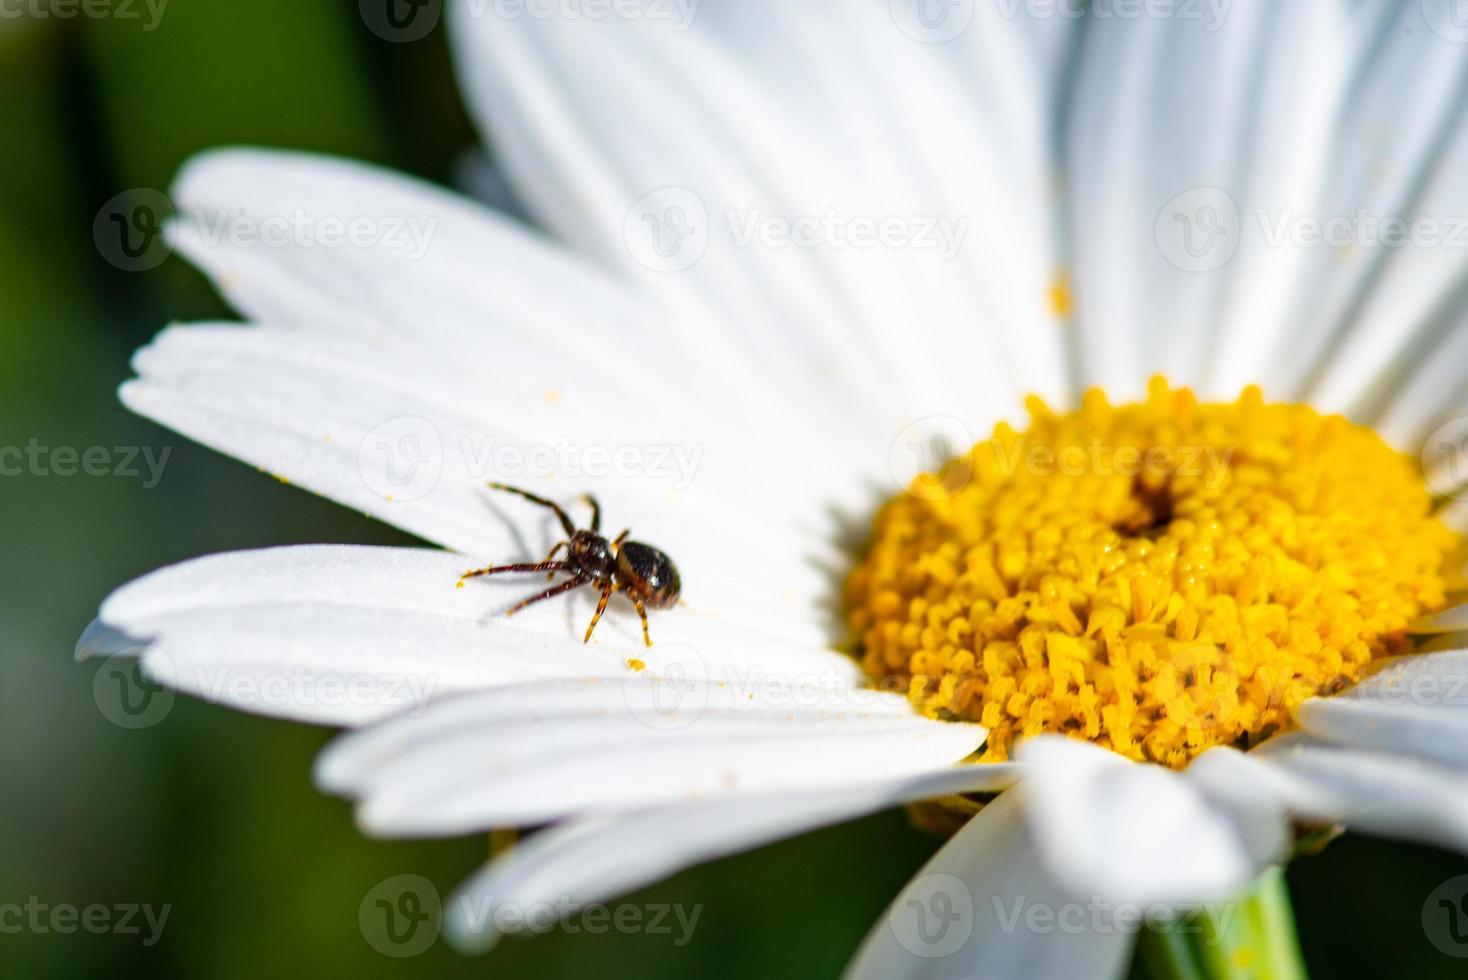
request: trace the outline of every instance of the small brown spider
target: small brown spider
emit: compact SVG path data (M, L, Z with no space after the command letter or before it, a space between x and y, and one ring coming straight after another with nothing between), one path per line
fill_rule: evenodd
M646 646L651 647L646 608L665 609L677 603L681 586L678 572L672 560L661 550L643 543L627 540L629 530L623 530L611 543L600 534L600 506L590 494L581 498L593 509L590 529L577 529L564 510L554 502L514 487L491 482L488 487L511 493L553 510L569 539L557 543L542 562L492 566L463 573L459 585L468 579L503 573L549 572L548 579L558 572L568 572L572 578L524 600L507 611L507 617L537 602L554 597L584 585L595 585L600 591L600 599L583 641L589 641L614 591L626 592L640 616ZM567 549L567 559L559 561L552 560L562 548Z

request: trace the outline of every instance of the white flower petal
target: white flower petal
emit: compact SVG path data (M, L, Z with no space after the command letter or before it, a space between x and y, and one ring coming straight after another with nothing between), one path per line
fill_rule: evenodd
M852 688L862 682L860 668L851 658L817 647L794 645L686 607L652 613L657 647L644 648L637 617L615 599L590 645L581 642L595 598L584 594L536 605L509 619L501 613L516 600L545 586L537 575L495 586L474 582L455 588L467 560L460 555L423 549L303 546L215 555L159 570L120 589L104 602L99 620L129 643L149 647L143 664L159 681L246 710L321 723L358 725L454 692L539 679L630 676L634 659L655 677L674 669L733 683L752 684L774 679Z
M1053 876L1076 892L1141 904L1199 901L1223 896L1245 886L1261 866L1256 842L1246 841L1236 818L1177 773L1157 765L1136 764L1098 745L1058 736L1043 736L1021 743L1018 759L1026 768L1026 780L1019 789L1025 794L1039 852Z
M907 802L956 793L1001 789L1019 777L1015 764L958 766L895 780L877 780L857 788L702 801L568 822L531 836L465 882L446 905L446 935L463 951L482 952L498 940L494 909L507 905L521 909L554 908L561 913L622 894L696 864Z
M306 337L255 327L196 327L166 331L135 356L140 379L123 386L126 405L174 429L315 492L466 554L497 561L513 560L520 548L511 549L515 528L542 525L550 518L544 510L487 489L484 481L500 477L493 462L507 446L531 461L543 449L551 460L567 440L566 429L536 428L504 407L495 413L476 403L469 379L445 372L437 361L381 350L347 338ZM667 448L662 463L681 467L690 482L681 489L659 473L589 474L569 486L524 463L510 481L553 498L587 490L600 496L611 534L630 523L637 539L661 545L679 562L690 602L745 608L811 639L812 610L830 593L830 575L816 563L833 557L830 541L818 534L816 500L747 491L753 463L737 455L699 459L690 454L700 445L671 432L664 438L645 431L646 441L628 440L637 457L650 462L652 446ZM612 449L624 443L604 442L568 421L581 448ZM746 552L758 534L761 574L750 574L749 565L729 558ZM673 450L689 450L678 465ZM545 550L518 559L538 560Z
M1449 322L1438 325L1438 334L1404 353L1403 362L1392 371L1400 380L1376 393L1381 404L1367 404L1376 411L1367 418L1387 442L1407 452L1424 454L1424 465L1431 476L1431 464L1426 460L1435 458L1441 462L1457 447L1447 439L1433 445L1428 442L1434 430L1450 420L1468 416L1468 404L1464 403L1463 364L1468 363L1468 311L1460 311L1455 304L1451 311L1443 311Z
M1185 779L1227 808L1234 817L1251 852L1259 856L1260 862L1283 857L1291 841L1287 816L1313 821L1332 822L1340 818L1339 808L1330 797L1311 784L1268 762L1264 753L1245 752L1229 747L1216 747L1203 753L1183 771Z
M1324 812L1315 816L1344 822L1356 830L1468 852L1468 777L1461 772L1396 754L1333 746L1296 734L1273 739L1250 754L1279 769L1322 799Z
M473 3L455 4L454 33L465 90L511 174L543 220L568 240L684 308L702 309L779 388L792 390L840 372L848 383L806 407L811 417L869 419L888 437L922 410L986 421L1009 409L1025 385L1056 393L1064 378L1060 337L1045 308L1051 269L1043 112L1006 112L1003 92L982 89L979 77L1003 79L1028 107L1044 94L1045 59L1020 31L985 46L999 64L959 69L901 32L886 8L852 9L847 5L707 4L687 31L648 16L595 26L560 18L506 22L476 15ZM785 247L740 239L750 220L822 221L827 214L845 221L936 216L965 220L961 260L916 246L861 248L832 244L826 231L813 244ZM671 271L646 269L627 239L645 215L638 210L647 195L675 191L708 235L692 266ZM833 37L862 55L869 74L828 71ZM757 54L739 44L755 30L765 39ZM997 223L1008 230L999 239L979 232Z
M358 820L370 832L385 835L456 834L498 826L535 824L590 810L640 808L709 795L846 786L919 772L962 759L982 743L984 732L979 726L936 722L917 716L902 696L853 689L839 685L715 682L687 674L680 676L547 682L491 690L439 703L420 716L400 716L369 730L344 735L320 757L316 776L322 787L359 798Z
M1424 355L1434 333L1446 329L1442 319L1457 304L1468 266L1461 222L1468 208L1460 174L1468 157L1468 126L1460 110L1460 94L1468 78L1468 46L1438 33L1455 23L1452 0L1424 0L1418 4L1380 5L1379 25L1372 23L1358 77L1352 82L1333 146L1331 186L1322 217L1355 221L1360 216L1378 223L1359 233L1359 242L1343 248L1315 247L1312 265L1300 279L1292 332L1275 349L1287 372L1310 383L1307 396L1316 407L1359 415L1396 391L1408 366ZM1383 223L1396 220L1405 243L1390 244L1382 234ZM1436 224L1436 231L1418 226L1410 235L1405 229L1424 220Z
M799 428L777 393L759 400L744 397L761 376L718 354L716 338L696 338L686 322L525 229L460 196L390 171L327 156L235 148L203 154L191 160L172 188L178 217L170 231L178 249L212 276L229 301L250 319L311 333L336 332L390 347L393 357L435 358L439 371L456 369L470 377L476 402L518 418L547 419L560 431L573 419L579 440L615 426L617 444L637 441L643 422L680 422L730 452L744 433ZM824 469L812 462L812 447L841 444L838 429L825 437L762 442L745 448L820 477ZM327 247L314 239L331 222L372 231L365 244ZM284 224L300 224L304 231L266 238L263 231Z
M1322 202L1331 173L1334 128L1348 94L1347 83L1362 29L1337 0L1311 0L1268 8L1270 15L1279 19L1260 43L1258 74L1248 109L1253 135L1237 137L1247 156L1239 185L1226 188L1236 197L1241 225L1236 252L1220 273L1227 280L1214 330L1184 345L1195 357L1204 345L1206 392L1230 398L1245 386L1275 377L1274 358L1295 327L1295 301L1301 275L1313 257L1312 249L1275 236L1276 223ZM1156 329L1189 335L1193 330L1163 322ZM1293 394L1281 384L1271 394L1277 397Z
M138 656L146 644L139 644L137 639L97 618L90 623L78 639L74 652L75 659L81 661L97 657L106 657L118 655Z
M1338 95L1343 26L1330 14L1335 4L1234 5L1222 16L1089 20L1066 153L1083 381L1104 385L1114 399L1140 395L1149 374L1161 371L1179 383L1197 383L1215 350L1230 358L1259 348L1263 337L1243 336L1235 354L1232 337L1219 334L1220 318L1234 295L1239 311L1222 322L1269 332L1254 316L1271 316L1288 283L1289 264L1251 239L1237 267L1227 246L1244 244L1238 222L1253 220L1249 206L1308 200L1326 168L1321 130ZM1246 380L1268 382L1269 361L1258 359ZM1220 364L1223 387L1236 383L1236 369ZM1268 119L1262 118L1257 100L1270 96Z
M1422 633L1442 633L1468 630L1468 603L1462 603L1420 618L1411 625L1411 631Z
M1061 928L1058 923L1075 921L1069 910L1086 908L1087 901L1056 885L1046 873L1022 808L1020 792L1006 792L976 815L923 867L874 926L846 974L847 980L893 980L900 977L930 980L1116 980L1124 975L1133 933L1108 922L1107 928ZM1047 912L1057 927L1043 932L1028 928L1025 915L1036 908Z
M1298 711L1299 724L1305 732L1331 742L1373 750L1382 750L1457 768L1468 768L1468 649L1399 658L1340 696L1307 700Z

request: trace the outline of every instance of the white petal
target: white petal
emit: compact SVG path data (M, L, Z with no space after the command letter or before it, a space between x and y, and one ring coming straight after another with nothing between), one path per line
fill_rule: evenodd
M1438 612L1420 618L1411 625L1412 632L1429 633L1441 633L1468 630L1468 603L1453 606Z
M509 620L501 614L512 602L545 586L537 575L516 583L455 586L468 561L461 556L424 549L305 546L215 555L160 570L121 588L104 602L100 619L110 630L151 646L143 663L160 681L245 710L331 724L358 725L406 708L421 711L429 700L453 692L539 679L630 676L634 658L653 676L674 669L747 685L774 678L849 687L860 683L861 670L851 658L826 650L782 642L684 606L653 614L656 647L644 648L637 619L615 601L590 645L580 643L594 598L582 594L534 606Z
M1307 733L1338 744L1391 752L1457 768L1468 768L1468 649L1399 658L1338 697L1312 699L1301 705L1298 715L1301 727Z
M570 426L579 441L612 427L618 445L638 442L645 422L680 422L729 451L734 442L724 434L750 428L766 434L792 415L777 393L754 401L744 396L761 377L718 353L717 336L695 338L684 315L670 315L636 292L476 203L413 179L362 164L316 155L259 150L223 150L193 158L173 188L178 217L171 231L178 249L211 275L230 302L252 320L280 325L295 332L345 334L389 348L389 363L433 357L439 372L456 370L470 379L475 404L514 417L546 420L558 434ZM844 439L839 429L822 439L766 440L745 448L820 477L811 452ZM314 239L329 222L374 232L365 244L325 247ZM302 232L262 239L262 229L299 224Z
M1129 929L1114 921L1101 923L1101 928L1088 928L1087 901L1058 886L1046 873L1023 812L1020 793L1006 792L976 815L916 875L872 929L846 974L847 980L891 980L905 977L926 980L1116 980L1125 974L1135 923ZM1055 927L1042 933L1027 926L1025 916L1038 908Z
M1018 767L1012 764L955 767L893 781L879 781L852 789L704 801L574 821L535 834L465 882L447 904L446 933L461 950L478 952L490 948L498 939L493 913L496 908L551 909L559 914L633 890L695 864L911 801L950 794L1003 788L1018 778Z
M898 31L886 6L753 4L707 6L686 31L650 18L628 18L595 31L565 18L495 22L464 1L455 5L454 34L465 91L526 198L557 233L682 307L701 309L714 330L735 338L777 387L789 389L838 374L847 382L807 407L813 417L873 419L890 440L892 420L917 410L944 411L971 420L992 418L1026 383L1054 395L1062 379L1061 338L1044 306L1052 267L1044 125L1045 57L1021 30L973 30L985 43L974 57L945 59ZM945 260L920 247L841 248L822 237L810 246L783 247L739 239L750 218L823 220L830 213L845 221L928 215L966 220L962 257ZM707 236L692 266L649 272L628 242L648 215L638 211L647 195L673 190ZM856 76L832 52L833 38L869 67ZM981 234L981 226L1007 228L1003 236Z
M812 560L831 557L830 545L815 526L821 497L748 492L755 464L727 443L704 447L692 433L642 431L624 443L580 424L592 416L616 417L612 408L586 403L562 423L533 421L532 399L518 415L508 403L488 409L470 380L437 358L381 349L350 338L305 336L255 327L194 327L164 332L134 357L141 378L124 386L121 397L129 407L205 443L332 499L453 549L490 560L512 560L515 525L534 527L550 519L546 511L485 488L486 479L504 479L551 497L592 490L600 496L608 520L634 526L635 538L663 546L680 563L688 600L706 607L718 602L750 609L811 639L812 608L830 593L829 575ZM561 473L560 446L583 451L629 448L647 465L659 459L664 468L616 473L609 470ZM728 557L745 551L756 533L760 538L761 576ZM507 448L518 453L519 466L507 477L499 461Z
M1341 821L1362 832L1400 838L1468 852L1468 779L1462 772L1395 754L1332 746L1296 734L1274 739L1250 753L1306 786L1323 801L1326 812L1314 816Z
M1241 183L1234 189L1241 228L1237 250L1224 271L1227 281L1214 334L1206 339L1206 389L1215 396L1232 397L1245 385L1269 380L1276 374L1271 363L1296 326L1294 303L1302 273L1316 256L1313 249L1274 236L1275 222L1322 203L1331 174L1334 127L1349 92L1348 83L1360 28L1338 0L1313 0L1270 8L1280 22L1269 29L1269 41L1260 43L1258 78L1249 109L1254 134L1237 138L1247 156ZM1292 394L1278 383L1270 393L1278 398Z
M1431 473L1429 458L1443 459L1457 448L1451 439L1431 440L1433 432L1441 425L1468 415L1462 366L1468 362L1468 311L1461 310L1454 304L1447 323L1439 325L1438 335L1404 351L1403 363L1394 366L1391 377L1395 383L1381 386L1381 390L1367 393L1377 395L1380 404L1364 403L1362 415L1390 444L1410 453L1423 453L1425 468ZM1440 434L1451 436L1454 430L1449 429Z
M1164 371L1175 381L1197 383L1216 349L1233 358L1232 338L1220 335L1220 316L1233 298L1240 310L1226 321L1258 329L1256 314L1271 315L1289 281L1289 264L1256 241L1240 242L1255 206L1308 200L1325 167L1321 129L1339 92L1341 28L1332 2L1236 6L1217 24L1211 16L1089 20L1066 150L1083 380L1104 385L1115 398L1140 394L1149 373ZM1240 337L1241 348L1257 349L1258 338ZM1235 382L1233 370L1225 367L1224 386ZM1258 100L1268 95L1269 112L1261 113Z
M1019 789L1025 794L1039 852L1051 874L1077 892L1138 904L1188 902L1222 897L1246 885L1262 865L1233 815L1177 773L1160 766L1137 764L1096 745L1059 736L1043 736L1022 743L1018 757L1028 776Z
M1366 228L1360 244L1344 248L1317 247L1296 301L1292 334L1282 339L1274 354L1286 359L1285 370L1310 383L1308 398L1317 407L1360 415L1393 393L1414 362L1426 355L1434 335L1462 325L1443 322L1457 306L1468 264L1461 223L1468 206L1460 175L1468 156L1468 126L1461 112L1459 95L1468 77L1468 46L1461 35L1449 41L1438 33L1445 27L1456 32L1452 0L1424 0L1420 3L1380 6L1389 14L1375 27L1338 127L1332 161L1331 192L1323 207L1326 216L1417 224L1406 244L1386 244L1377 230ZM1461 372L1455 386L1462 391Z
M146 644L140 644L137 639L109 625L98 618L90 623L79 638L75 646L74 655L78 661L99 657L108 657L117 655L138 656L144 652Z
M441 702L419 716L401 716L371 729L343 736L320 757L316 778L324 788L360 798L359 820L368 831L384 835L453 834L499 826L535 824L589 810L640 808L710 795L850 785L920 772L962 759L983 742L983 728L921 719L901 696L834 686L711 682L685 674L681 676L551 682L502 688Z

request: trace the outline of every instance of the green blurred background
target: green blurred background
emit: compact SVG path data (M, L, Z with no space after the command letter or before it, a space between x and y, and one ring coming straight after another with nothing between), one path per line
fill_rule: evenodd
M361 838L345 805L313 791L308 768L329 732L237 714L179 698L161 724L134 731L110 723L92 694L97 665L73 662L72 645L109 589L156 566L219 550L294 542L402 543L402 535L192 445L122 410L114 396L132 351L168 321L230 316L204 280L179 259L133 274L105 262L93 240L93 220L114 194L136 188L164 189L189 155L217 144L252 143L349 154L449 183L475 135L457 96L442 28L413 43L389 43L367 29L354 0L189 0L168 5L158 19L141 0L103 16L60 18L58 0L0 0L0 322L0 447L145 447L170 453L161 483L146 489L140 476L0 476L4 556L0 586L0 903L169 905L160 941L148 947L142 935L0 931L0 978L121 976L251 978L274 972L306 976L834 976L893 893L939 844L892 812L700 868L638 894L633 900L703 906L691 943L678 947L670 935L565 933L506 941L484 958L461 958L440 942L418 957L391 960L373 949L358 926L358 906L375 884L397 873L423 873L445 894L485 856L484 840L382 843ZM1304 944L1314 977L1462 977L1468 964L1437 952L1422 933L1421 905L1437 884L1468 869L1457 856L1350 837L1290 869Z

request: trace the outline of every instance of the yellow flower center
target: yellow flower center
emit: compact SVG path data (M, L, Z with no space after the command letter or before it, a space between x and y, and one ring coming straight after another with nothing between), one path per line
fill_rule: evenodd
M1435 516L1418 468L1367 428L1296 405L1266 404L1255 387L1232 403L1200 404L1191 391L1155 380L1144 402L1113 407L1099 390L1088 392L1076 412L1055 413L1033 398L1025 433L1001 424L990 437L887 503L875 520L870 548L844 585L847 619L871 675L905 685L914 704L930 717L978 721L990 730L982 761L1004 760L1016 739L1049 731L1091 740L1132 758L1180 767L1211 745L1246 745L1287 726L1301 701L1354 683L1371 660L1407 649L1405 628L1414 617L1445 605L1441 565L1458 540Z

